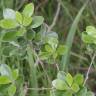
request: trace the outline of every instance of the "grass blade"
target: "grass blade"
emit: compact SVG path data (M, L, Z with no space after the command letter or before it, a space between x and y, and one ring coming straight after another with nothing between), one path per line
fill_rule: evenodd
M36 67L34 65L35 63L34 62L32 49L29 45L27 49L28 59L30 70L30 76L29 80L30 84L30 87L34 88L38 88L37 77L36 71ZM31 94L28 96L38 96L38 92L39 91L35 90L29 93Z
M74 21L73 22L73 23L69 31L69 33L67 37L66 44L68 48L68 52L67 50L66 55L62 56L62 61L61 62L63 70L65 70L66 66L67 62L68 63L70 55L70 51L72 46L73 40L76 32L77 26L80 20L80 18L83 12L87 5L89 1L90 0L87 0L82 7L78 13Z

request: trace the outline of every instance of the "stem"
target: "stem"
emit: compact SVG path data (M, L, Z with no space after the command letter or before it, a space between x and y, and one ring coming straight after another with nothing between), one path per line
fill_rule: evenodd
M93 55L90 65L87 72L85 80L83 86L85 85L89 77L89 74L93 63L96 55L96 51Z
M31 48L30 43L27 48L28 59L30 70L29 68L30 72L30 77L29 82L30 80L30 86L34 88L38 88L37 74L35 73L37 72L34 61L33 57L32 46ZM32 91L31 90L30 96L38 96L38 91L36 90Z
M60 2L57 1L58 3L56 12L52 23L49 27L48 30L48 32L50 32L54 26L55 26L60 12L60 8L61 6Z

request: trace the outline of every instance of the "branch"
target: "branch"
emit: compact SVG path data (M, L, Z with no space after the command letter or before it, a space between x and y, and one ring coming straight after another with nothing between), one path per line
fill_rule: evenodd
M96 51L93 56L89 67L87 72L85 80L83 85L85 85L87 80L88 80L90 71L95 58L96 54Z
M54 26L55 26L60 12L60 9L61 5L59 1L58 3L57 10L54 17L52 24L49 26L48 31L49 33L51 31Z
M53 88L47 88L41 87L43 88L26 88L29 90L40 90L38 91L47 90L53 90Z

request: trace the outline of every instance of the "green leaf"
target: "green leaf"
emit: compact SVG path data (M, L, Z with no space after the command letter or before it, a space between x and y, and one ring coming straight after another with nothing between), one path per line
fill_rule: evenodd
M71 86L73 82L73 78L69 72L66 76L66 82L67 82L69 86Z
M84 80L84 79L83 75L79 74L77 74L76 76L75 74L74 81L74 82L78 84L78 85L82 85L82 84Z
M80 88L79 88L78 84L74 83L73 83L71 88L73 88L71 89L75 92L78 92Z
M96 37L96 28L92 26L87 26L86 29L86 33L87 31L88 35L95 37Z
M65 72L61 71L59 71L57 75L57 78L62 80L65 81L66 77L66 76Z
M86 96L95 96L95 94L93 92L89 91L88 91Z
M11 46L7 46L5 47L4 47L2 52L5 57L10 57L11 52L15 49Z
M16 21L11 19L4 19L0 21L0 27L4 28L5 29L9 29L16 28L18 25Z
M51 53L47 52L40 52L39 55L40 59L43 60L47 60L51 55Z
M57 38L51 37L47 37L46 39L46 43L47 43L51 46L54 51L55 51L58 45L58 41Z
M23 11L23 15L26 16L31 17L33 15L34 11L34 4L32 3L28 4L27 4L24 9Z
M27 29L26 31L25 27L21 27L21 29L20 27L16 34L16 36L22 36L26 33Z
M56 51L54 51L53 55L54 61L58 56L58 55Z
M1 64L0 67L0 72L1 76L7 76L11 78L11 74L12 76L11 71L11 70L9 66L5 64Z
M59 47L57 49L57 53L60 55L64 55L67 51L67 47L63 45L59 45Z
M16 12L16 21L20 24L22 24L23 18L21 13L17 11Z
M14 10L7 8L3 10L3 15L4 19L15 19L16 15Z
M45 50L48 52L53 52L54 51L51 46L47 44L46 46L45 44Z
M3 40L6 41L12 41L16 39L17 37L17 33L19 32L15 32L11 31L10 32L6 32L4 36L3 35Z
M91 36L84 33L82 33L82 39L84 43L88 43L91 44L89 43L94 43L95 38L94 38Z
M87 88L85 87L81 89L80 90L77 94L77 96L87 96Z
M12 85L9 86L8 91L9 96L14 96L16 91L16 86L12 84Z
M18 78L19 74L19 73L18 69L16 69L12 71L12 77L14 81Z
M71 91L66 91L68 92L65 92L61 95L64 96L73 96Z
M35 38L36 34L36 32L31 30L28 30L28 32L26 34L28 40L33 40Z
M7 84L11 83L11 81L8 76L0 76L0 84Z
M32 17L23 16L23 26L29 26L32 22Z
M47 32L46 35L45 39L46 38L54 38L58 39L58 34L55 32Z
M33 16L33 20L32 23L31 28L36 28L43 24L44 18L41 16L35 16L34 18Z
M68 90L69 88L67 84L62 80L58 79L54 80L52 82L53 87L57 89L58 90Z

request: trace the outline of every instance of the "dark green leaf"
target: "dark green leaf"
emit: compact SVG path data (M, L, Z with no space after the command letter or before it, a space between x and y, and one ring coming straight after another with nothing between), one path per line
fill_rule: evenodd
M67 46L62 45L58 45L60 46L57 48L57 53L60 55L64 55L65 54L67 50Z
M15 32L9 31L11 32L6 32L3 38L4 41L12 41L16 39L17 37L17 33L19 32Z

